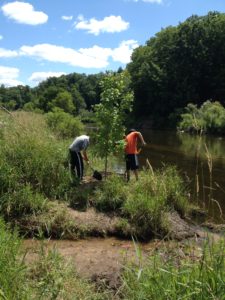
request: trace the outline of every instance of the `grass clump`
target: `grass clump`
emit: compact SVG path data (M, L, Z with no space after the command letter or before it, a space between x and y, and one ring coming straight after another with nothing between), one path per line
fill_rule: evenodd
M108 212L115 212L120 213L122 207L124 202L125 201L127 196L126 193L126 188L123 180L117 176L110 176L110 178L103 182L103 183L99 189L97 189L94 195L94 204L99 211Z
M195 300L202 299L224 299L225 291L225 244L223 240L219 243L206 244L200 257L193 260L191 257L186 257L181 260L176 258L176 256L166 258L163 255L157 254L149 258L149 261L143 268L132 266L127 267L124 272L122 298L125 299L150 299L154 300L191 299Z
M6 219L16 218L27 215L32 214L36 214L41 212L47 209L47 205L46 198L44 198L42 194L35 192L33 192L29 184L28 186L23 186L13 192L13 193L9 192L4 194L0 199L1 200L0 205L0 209L1 213L5 216Z
M138 237L145 239L153 235L159 235L166 234L169 229L166 224L165 216L168 211L176 210L183 216L188 212L188 203L184 184L175 167L167 166L161 170L156 172L144 171L146 172L140 172L140 176L138 182L128 182L126 185L123 178L115 177L111 177L102 183L95 193L95 200L94 204L98 210L109 212L115 211L120 214L123 218L127 219L129 223L134 230L133 233Z

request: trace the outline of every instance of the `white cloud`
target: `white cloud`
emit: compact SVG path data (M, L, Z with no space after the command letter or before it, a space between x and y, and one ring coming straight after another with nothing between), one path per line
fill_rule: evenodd
M62 18L61 16L62 20L69 21L73 19L73 16L62 16Z
M14 57L18 56L18 55L17 51L12 50L8 50L1 48L0 49L0 58L5 58Z
M65 63L72 66L87 68L102 68L108 66L107 58L105 57L103 58L99 55L97 58L96 54L90 55L90 52L85 54L85 49L81 49L81 51L54 45L48 44L40 44L33 46L22 46L20 49L20 55L30 56L31 57L35 57L39 59L43 59L48 61L61 63Z
M134 49L138 47L139 46L137 42L133 40L127 40L129 41L125 41L121 42L121 43L118 48L115 48L112 52L112 57L114 61L116 61L120 62L124 64L126 64L130 62L131 55Z
M32 5L28 3L15 1L16 2L11 2L6 4L1 7L2 10L4 15L9 18L12 19L17 22L22 24L35 25L46 23L48 19L48 16L44 13L40 11L35 11Z
M61 72L34 72L29 78L28 80L37 84L40 83L40 82L45 80L50 77L61 77L59 76L64 75L67 73Z
M89 19L91 20L86 20L81 16L78 17L78 22L75 22L74 26L77 29L87 30L87 32L95 35L99 35L102 32L106 32L110 33L119 32L126 30L129 26L129 22L125 22L121 17L122 16L112 16L106 17L102 20L99 21L94 18Z
M0 84L3 84L7 87L20 85L24 85L23 84L22 82L17 80L17 79L19 75L19 69L11 67L0 66Z
M103 48L95 45L90 48L81 48L77 50L60 46L49 44L40 44L32 46L22 46L20 49L19 54L23 56L33 57L39 60L46 60L51 62L60 63L64 63L75 67L90 68L104 68L108 66L110 57L115 61L120 62L124 64L129 62L131 54L134 48L138 46L137 42L132 40L124 41L118 47L113 49L109 48Z
M0 40L4 39L3 38L2 34L1 36L0 34Z

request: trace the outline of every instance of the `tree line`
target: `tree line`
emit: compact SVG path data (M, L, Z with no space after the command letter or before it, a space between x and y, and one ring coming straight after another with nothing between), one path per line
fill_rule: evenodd
M225 102L225 14L217 12L210 12L205 16L194 15L178 25L165 28L149 39L146 44L135 49L132 55L131 61L126 67L126 72L130 77L131 87L134 93L134 100L132 117L137 120L149 120L154 127L172 126L176 123L184 109L190 102L200 107L206 100L219 101L223 106ZM109 72L90 75L73 73L56 78L50 78L33 88L26 86L20 86L8 88L0 86L0 103L10 109L38 110L42 112L48 112L58 107L74 115L84 114L91 110L93 105L98 104L100 100L101 89L99 83ZM116 73L124 71L120 68Z

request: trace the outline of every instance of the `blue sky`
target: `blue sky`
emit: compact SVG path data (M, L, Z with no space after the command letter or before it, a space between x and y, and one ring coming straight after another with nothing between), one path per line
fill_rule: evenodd
M129 61L133 49L140 45L144 45L147 40L152 37L163 28L171 25L175 26L182 22L193 14L201 16L205 15L210 11L217 11L225 13L225 0L93 0L44 0L4 1L0 0L0 84L7 86L15 86L19 84L33 86L51 76L57 76L74 72L90 74L108 70L117 70L120 66L124 68Z

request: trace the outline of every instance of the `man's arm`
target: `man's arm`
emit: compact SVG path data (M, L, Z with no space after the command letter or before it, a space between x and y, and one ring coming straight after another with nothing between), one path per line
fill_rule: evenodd
M145 142L143 137L141 133L139 132L137 132L139 140L141 141L143 147L144 146L146 145L146 142Z
M88 164L89 161L86 150L83 150L82 153L83 158Z

